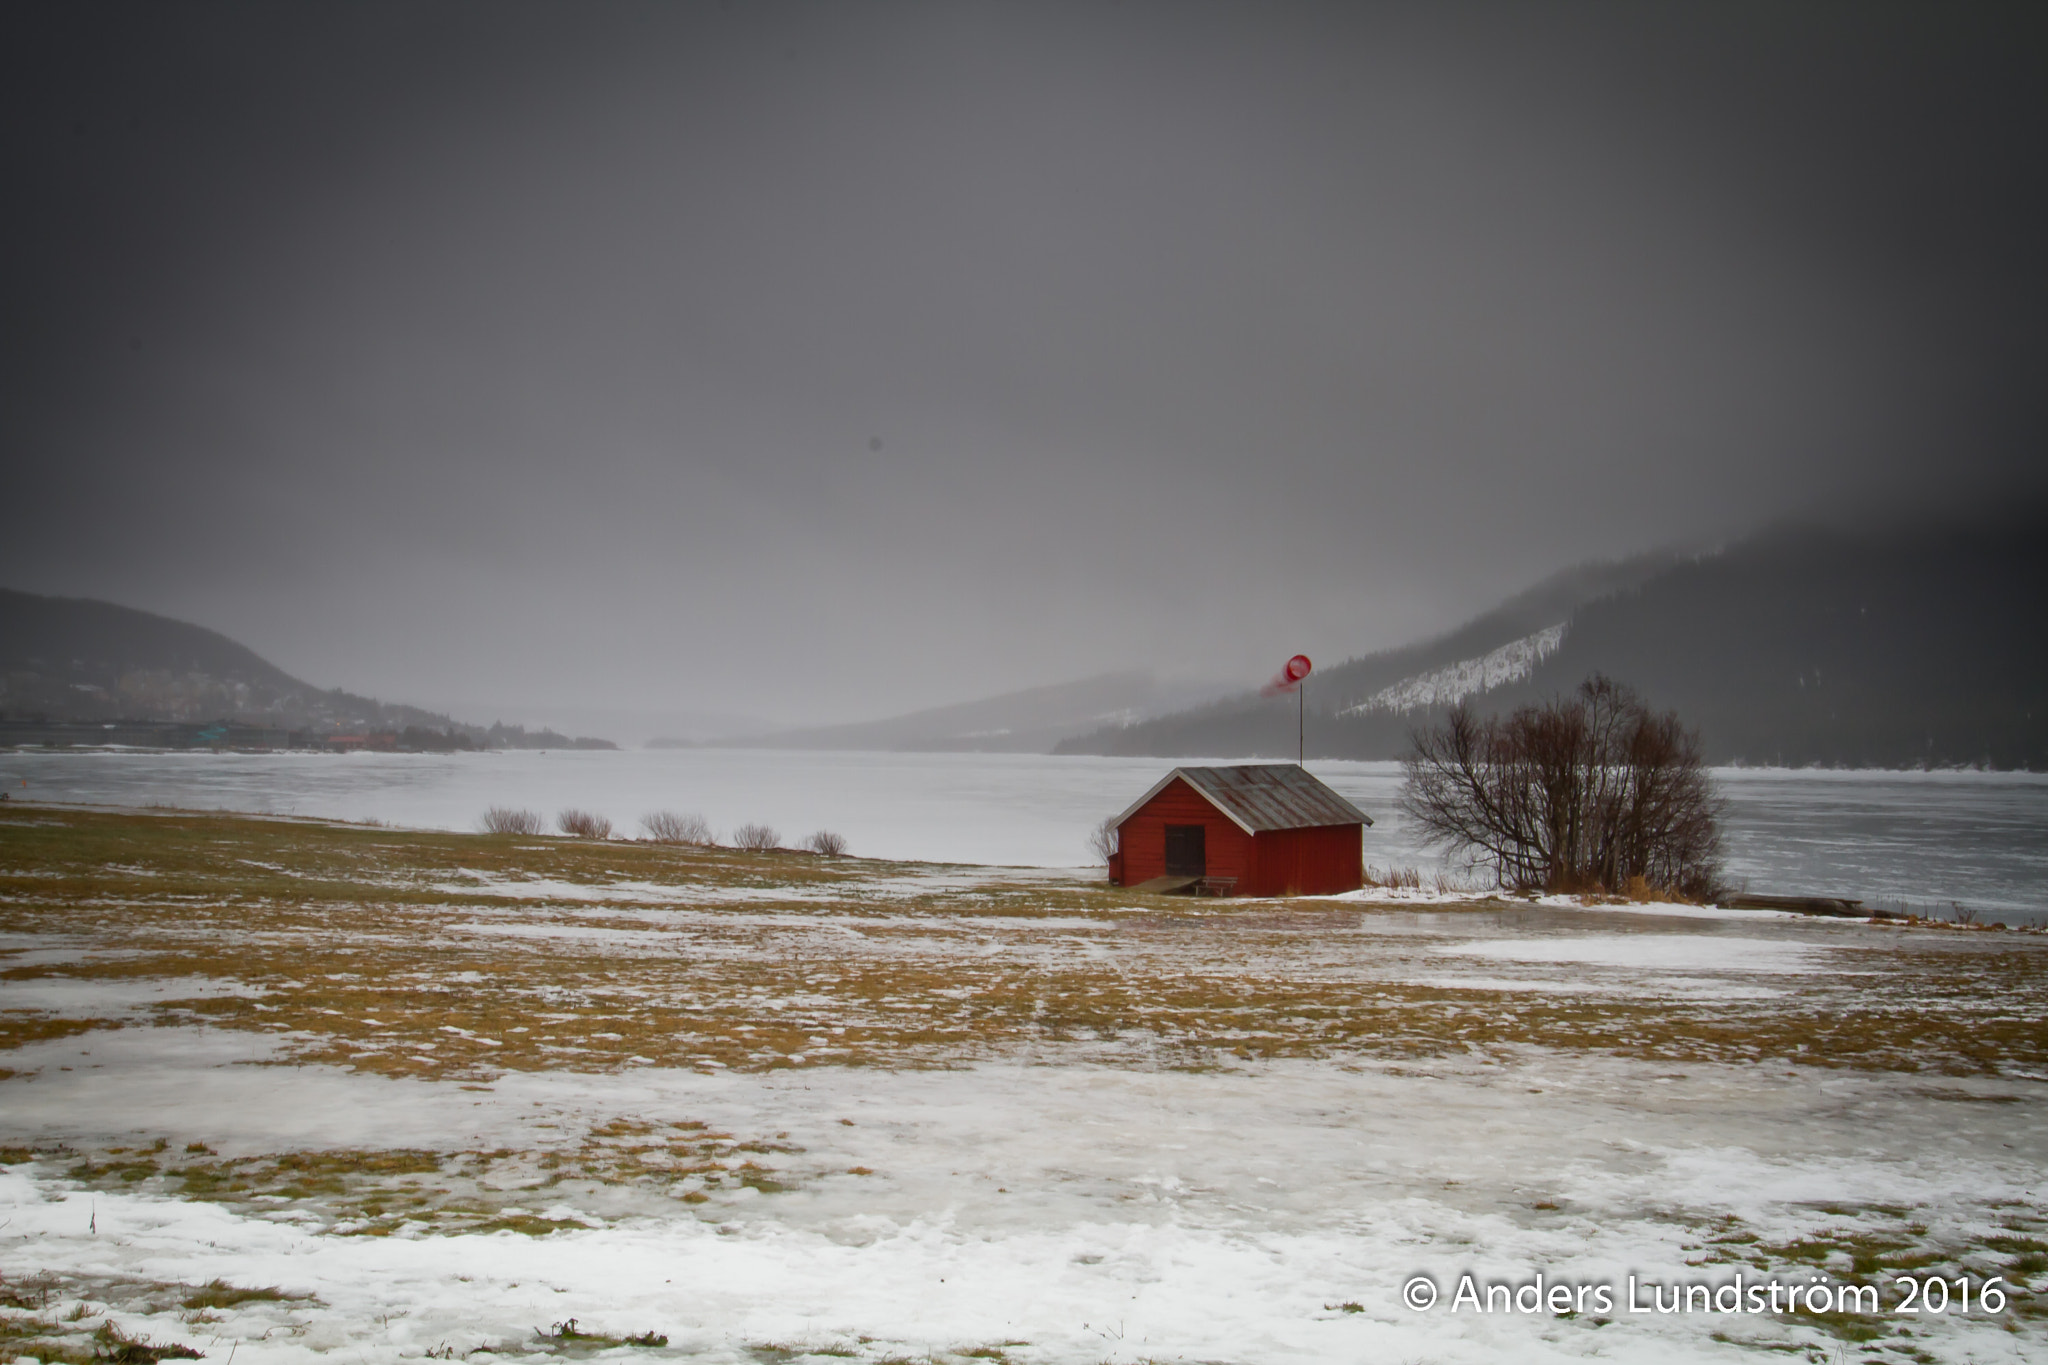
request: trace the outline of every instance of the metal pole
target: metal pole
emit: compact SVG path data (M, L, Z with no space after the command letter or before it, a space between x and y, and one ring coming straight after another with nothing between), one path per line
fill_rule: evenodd
M1298 766L1305 767L1305 678L1298 687Z

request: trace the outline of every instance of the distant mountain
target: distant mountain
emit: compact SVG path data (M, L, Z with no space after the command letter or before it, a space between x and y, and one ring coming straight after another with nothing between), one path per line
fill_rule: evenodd
M1562 600L1539 589L1438 641L1335 668L1310 695L1309 752L1328 757L1389 758L1405 751L1408 733L1462 697L1487 710L1502 710L1568 690L1596 670L1629 684L1700 730L1711 761L1762 764L1870 766L1959 765L2048 769L2048 638L2035 621L2048 584L2048 519L2030 509L1994 523L1867 530L1785 526L1705 556L1667 561L1629 582L1627 573L1538 625ZM1061 751L1228 756L1293 752L1293 703L1243 697L1205 709L1070 740Z
M1032 688L975 701L918 711L874 721L787 730L724 742L733 746L843 750L1048 752L1057 742L1108 724L1127 723L1188 698L1163 691L1148 672L1110 673L1074 682Z
M1656 553L1578 566L1550 577L1451 632L1410 645L1357 658L1315 672L1308 681L1308 749L1329 756L1390 757L1405 740L1409 723L1405 708L1377 721L1352 719L1333 726L1330 716L1365 706L1375 698L1439 672L1472 666L1526 641L1539 650L1538 637L1555 630L1585 604L1639 584L1681 562L1676 553ZM1249 690L1196 708L1133 723L1114 723L1062 742L1054 752L1161 756L1290 757L1296 748L1296 704L1293 698L1267 699Z
M234 640L206 628L103 601L42 596L0 588L0 716L11 739L34 733L33 727L121 721L199 723L227 722L318 737L352 733L410 734L421 744L461 741L460 747L611 747L607 741L579 739L512 726L463 724L443 714L315 687L289 675Z
M1590 606L1574 618L1561 646L1529 679L1502 690L1495 704L1509 706L1560 690L1596 670L1630 683L1700 729L1712 759L1764 764L1872 766L1956 765L2048 769L2048 639L2039 617L2048 582L2048 508L1997 523L1872 534L1789 527L1753 539L1719 556L1679 566L1642 586Z

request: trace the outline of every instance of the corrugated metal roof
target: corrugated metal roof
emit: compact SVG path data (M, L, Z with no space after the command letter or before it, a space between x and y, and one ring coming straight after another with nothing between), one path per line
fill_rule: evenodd
M1221 767L1186 767L1174 769L1116 821L1122 823L1177 778L1181 778L1247 832L1352 824L1372 825L1371 819L1332 789L1296 765L1262 764Z

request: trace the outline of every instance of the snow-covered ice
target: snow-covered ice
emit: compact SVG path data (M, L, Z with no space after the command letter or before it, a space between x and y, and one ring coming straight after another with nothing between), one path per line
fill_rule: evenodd
M846 835L857 855L993 865L1070 866L1087 862L1091 826L1147 789L1172 763L1157 759L1013 754L830 753L689 749L656 751L350 755L72 752L10 752L0 766L15 794L39 800L289 813L468 831L491 804L549 812L571 805L603 814L625 832L652 809L701 810L719 830L762 820L795 837L822 827ZM1731 877L1755 891L1858 896L1945 915L1959 901L1991 918L2048 917L2048 774L1980 772L1889 772L1742 768L1716 770L1715 779L1731 803L1724 821ZM1445 868L1397 809L1398 763L1311 760L1310 769L1373 817L1365 858L1380 867Z

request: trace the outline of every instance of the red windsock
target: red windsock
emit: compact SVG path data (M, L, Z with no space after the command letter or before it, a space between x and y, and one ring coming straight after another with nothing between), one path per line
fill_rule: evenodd
M1305 655L1298 654L1289 659L1281 671L1260 690L1263 696L1271 697L1296 691L1312 669L1312 661Z

